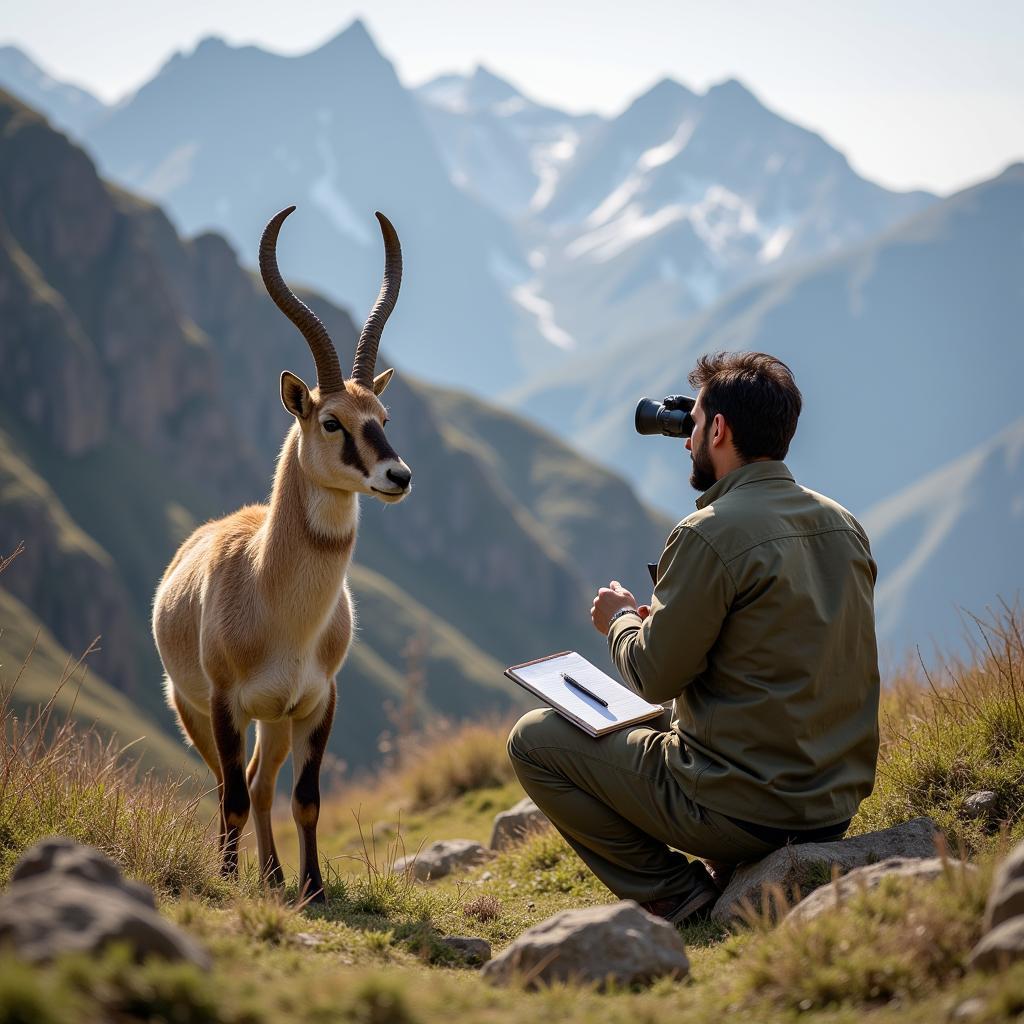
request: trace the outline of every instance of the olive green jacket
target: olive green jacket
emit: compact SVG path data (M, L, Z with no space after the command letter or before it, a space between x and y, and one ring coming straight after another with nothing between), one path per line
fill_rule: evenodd
M715 811L761 825L799 829L830 825L849 819L873 787L877 759L879 679L873 609L876 569L863 528L847 510L829 499L797 485L782 461L751 462L723 477L696 501L698 510L675 527L662 554L649 618L626 613L614 621L608 635L611 656L627 685L652 702L675 700L674 738L667 748L671 769L694 801Z

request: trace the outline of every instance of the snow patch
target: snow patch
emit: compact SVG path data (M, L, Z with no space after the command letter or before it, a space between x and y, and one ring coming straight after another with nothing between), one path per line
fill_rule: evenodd
M373 239L366 227L354 212L348 201L339 190L335 181L337 166L334 154L326 134L320 134L316 140L316 147L324 165L323 174L310 185L309 194L311 201L323 211L340 232L362 245L372 245Z
M763 264L771 262L779 258L784 252L794 232L792 226L781 226L770 234L758 254L758 262Z
M515 301L536 319L539 332L550 343L563 350L572 350L577 347L575 339L566 331L555 323L553 305L539 296L538 291L541 283L535 279L514 289L512 295Z
M617 219L593 231L578 238L566 247L565 254L570 260L588 256L593 262L603 263L612 259L642 240L655 234L676 221L687 219L690 211L683 205L675 204L663 207L646 216L638 204L630 204Z
M664 164L676 157L684 150L692 135L696 124L696 119L690 119L681 123L674 135L667 141L642 153L635 164L640 171L647 171Z
M526 109L527 105L527 101L522 97L513 97L494 105L493 110L495 115L504 117L514 115Z

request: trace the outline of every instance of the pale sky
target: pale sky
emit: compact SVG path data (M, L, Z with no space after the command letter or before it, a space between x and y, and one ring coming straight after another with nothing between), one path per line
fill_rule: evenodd
M1011 0L639 0L605 7L590 0L525 0L502 4L477 0L384 0L356 3L345 0L177 0L170 2L111 0L70 3L66 0L0 0L0 41L20 46L55 76L81 84L109 102L146 82L175 50L189 51L207 34L294 55L318 46L359 15L408 86L448 70L468 71L481 62L537 99L568 108L613 114L666 74L699 91L727 77L738 77L773 110L820 133L843 151L861 174L895 189L925 187L944 194L994 174L1024 155L1024 3Z

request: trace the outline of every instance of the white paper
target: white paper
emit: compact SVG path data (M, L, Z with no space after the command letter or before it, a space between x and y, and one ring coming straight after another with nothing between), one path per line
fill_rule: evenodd
M513 667L510 672L545 701L594 732L603 733L627 722L633 722L663 712L662 705L651 704L602 671L576 652L569 652L565 654L526 665ZM587 689L608 702L607 709L569 684L562 677L563 671Z

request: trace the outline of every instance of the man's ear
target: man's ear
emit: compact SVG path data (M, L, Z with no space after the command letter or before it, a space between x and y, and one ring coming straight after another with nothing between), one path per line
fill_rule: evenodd
M375 395L379 396L385 389L389 383L394 373L394 368L389 368L374 378L373 383L373 390Z
M299 377L288 371L283 371L281 377L281 398L284 406L288 412L300 419L306 419L312 411L313 406L308 387Z
M725 443L727 438L726 434L727 424L725 418L721 413L716 413L710 426L710 443L715 446Z

